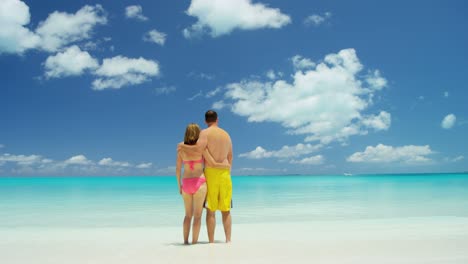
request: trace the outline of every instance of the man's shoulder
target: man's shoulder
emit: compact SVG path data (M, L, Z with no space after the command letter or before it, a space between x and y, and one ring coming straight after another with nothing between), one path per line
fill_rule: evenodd
M225 130L218 126L214 126L216 127L209 127L201 131L207 135L214 133L219 134L217 135L221 134L224 134L229 137L229 133ZM203 132L204 131L206 132Z
M201 130L199 136L200 139L206 139L210 133L210 132L209 128L208 128Z
M183 147L184 146L184 142L179 142L177 145L177 152L181 152L180 151Z
M223 133L227 135L228 137L229 135L229 133L225 130L221 128L219 128L222 132Z
M211 134L214 130L214 127L210 127L206 128L202 130L201 129L200 136L207 136Z

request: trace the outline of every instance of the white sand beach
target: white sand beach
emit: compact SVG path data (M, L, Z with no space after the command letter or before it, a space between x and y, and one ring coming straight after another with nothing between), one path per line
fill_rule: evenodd
M222 243L224 237L222 227L217 225L215 244L208 244L204 224L199 245L181 245L181 228L170 227L164 228L78 228L74 229L58 228L30 228L10 229L0 228L0 262L7 264L28 264L32 263L63 264L86 263L90 264L147 263L361 263L439 263L443 264L460 263L468 263L468 218L460 217L437 217L425 218L413 218L379 219L344 221L346 220L255 224L233 224L233 242L229 244Z

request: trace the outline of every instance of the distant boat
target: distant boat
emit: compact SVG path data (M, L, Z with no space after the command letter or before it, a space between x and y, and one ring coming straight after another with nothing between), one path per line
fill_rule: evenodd
M344 176L352 176L354 174L348 173L344 173Z

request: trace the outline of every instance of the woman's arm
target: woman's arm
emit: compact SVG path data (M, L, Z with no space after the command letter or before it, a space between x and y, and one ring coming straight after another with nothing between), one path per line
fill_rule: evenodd
M232 167L228 164L224 163L220 163L216 162L208 150L209 149L205 149L204 153L203 151L203 156L205 160L207 160L209 164L213 164L215 167L220 168L226 169L230 169Z
M180 154L180 151L177 151L176 166L176 176L179 192L181 194L182 194L181 185L181 178L182 162L182 158Z

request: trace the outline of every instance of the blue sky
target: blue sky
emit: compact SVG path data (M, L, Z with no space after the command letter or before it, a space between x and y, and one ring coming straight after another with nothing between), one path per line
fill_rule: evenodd
M175 166L175 145L183 139L185 126L192 121L202 125L205 110L215 108L220 115L220 126L229 131L233 140L235 156L233 174L332 174L355 173L446 172L467 171L468 93L466 86L468 47L466 4L462 1L348 1L251 1L247 0L137 1L34 1L3 0L0 7L0 175L174 175Z

